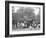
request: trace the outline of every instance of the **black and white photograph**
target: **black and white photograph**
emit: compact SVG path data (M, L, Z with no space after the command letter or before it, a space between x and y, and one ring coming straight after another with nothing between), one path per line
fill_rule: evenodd
M34 7L20 7L12 6L12 30L15 31L13 30L18 31L23 31L26 30L24 31L28 30L26 31L31 30L29 31L34 30L40 30L40 8Z
M44 28L43 24L44 26L43 21L44 23L43 19L44 21L43 16L43 6L44 4L39 5L41 4L36 5L38 4L30 4L22 3L24 4L18 3L14 3L16 2L12 3L13 2L10 3L9 4L9 34L12 35L25 34L36 34L40 33L38 34L43 33L43 28Z

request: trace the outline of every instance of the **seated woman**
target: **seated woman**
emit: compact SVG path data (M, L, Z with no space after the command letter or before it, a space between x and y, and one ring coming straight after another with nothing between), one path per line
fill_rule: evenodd
M35 28L37 27L37 24L36 26L35 21L33 21L32 27Z
M24 24L23 21L19 21L17 24L18 29L19 28L23 28Z

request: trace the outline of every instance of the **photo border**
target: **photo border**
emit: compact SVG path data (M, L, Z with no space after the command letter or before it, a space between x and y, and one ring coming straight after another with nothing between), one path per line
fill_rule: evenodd
M41 35L45 35L45 3L42 3L38 2L40 3L34 2L25 2L13 1L5 1L5 37L13 37L24 36L34 36ZM43 5L43 33L39 33L29 34L24 34L12 35L9 34L9 4L11 3L15 4L13 3L22 4L27 4L38 5Z

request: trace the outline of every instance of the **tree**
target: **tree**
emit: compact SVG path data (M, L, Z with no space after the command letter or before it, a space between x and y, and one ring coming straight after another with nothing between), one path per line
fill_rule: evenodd
M30 21L35 18L35 14L33 13L34 9L30 7L24 8L25 7L21 7L19 10L18 9L16 13L13 13L13 21L14 19L16 23L16 21L19 22L21 20L25 21L23 20L27 21ZM25 16L27 17L24 17Z

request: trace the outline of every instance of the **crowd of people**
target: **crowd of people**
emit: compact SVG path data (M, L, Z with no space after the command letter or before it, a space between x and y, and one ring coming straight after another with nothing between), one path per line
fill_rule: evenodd
M34 21L30 21L26 22L28 21L21 22L23 21L19 22L16 24L15 25L16 28L19 29L30 28L30 29L32 28L36 29L34 28L40 28L40 24L36 24Z

